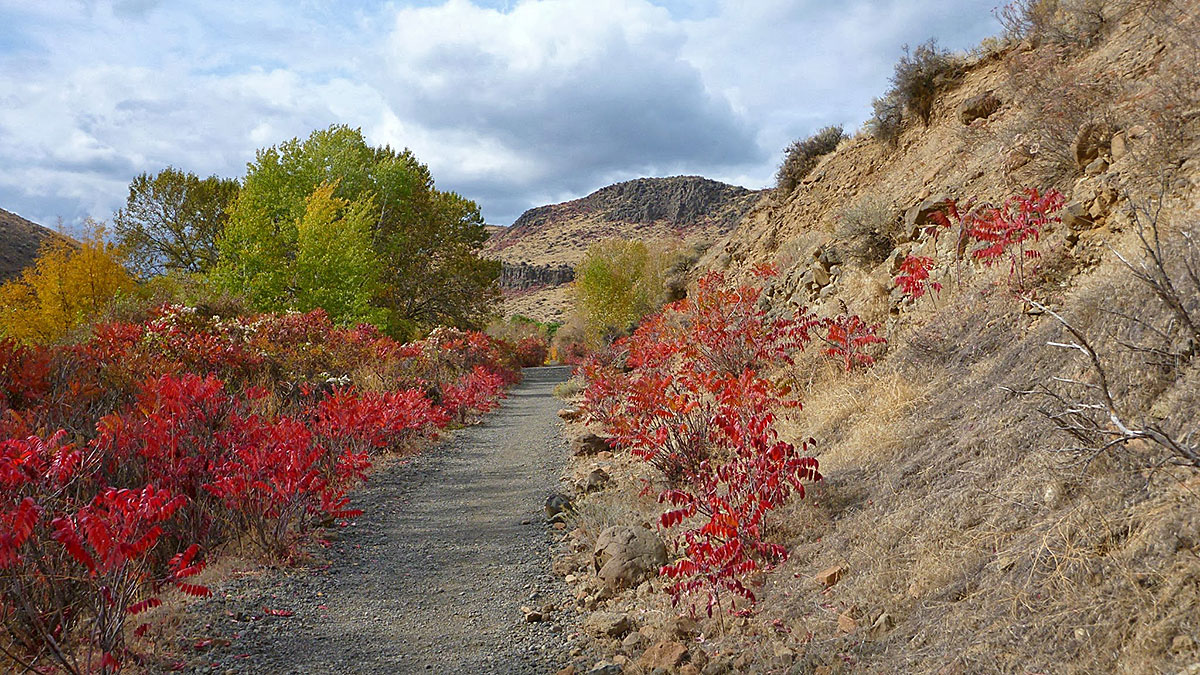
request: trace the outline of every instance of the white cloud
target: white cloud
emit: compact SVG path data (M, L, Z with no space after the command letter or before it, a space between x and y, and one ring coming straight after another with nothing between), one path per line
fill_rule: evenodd
M758 187L768 181L783 145L830 122L859 123L866 115L870 98L883 90L900 45L938 34L949 47L971 45L988 30L990 2L851 0L836 5L815 0L678 0L528 0L517 2L452 0L427 7L328 0L178 3L149 0L0 0L0 175L0 206L43 222L108 216L122 204L131 177L171 165L203 174L240 175L256 149L339 122L361 127L372 142L410 148L430 166L440 186L478 200L491 222L508 223L527 207L586 193L610 181L645 175L697 173Z

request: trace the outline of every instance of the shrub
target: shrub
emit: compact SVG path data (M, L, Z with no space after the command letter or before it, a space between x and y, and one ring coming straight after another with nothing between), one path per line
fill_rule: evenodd
M977 203L972 198L960 205L957 200L948 200L942 209L931 214L932 225L926 228L926 234L936 239L945 230L955 230L956 242L954 249L955 279L961 282L963 260L968 258L990 266L1002 258L1010 262L1010 288L1021 296L1029 291L1024 265L1026 260L1040 257L1040 253L1027 247L1029 240L1036 241L1047 224L1060 219L1054 214L1064 206L1065 198L1056 189L1041 193L1036 189L1028 189L1024 193L1011 196L999 207ZM900 273L895 279L903 294L916 300L930 289L940 290L942 284L930 281L930 273L938 263L933 257L909 255L901 264Z
M1012 54L1006 61L1008 77L1019 98L1021 114L1010 129L1011 137L1007 139L1011 154L1006 169L1010 174L1021 170L1019 181L1062 186L1081 173L1082 169L1074 152L1074 140L1084 126L1099 128L1113 127L1116 123L1112 108L1115 92L1114 83L1108 79L1087 77L1079 65L1066 63L1060 54L1052 50L1044 49Z
M867 127L873 137L878 141L893 147L897 142L903 129L903 107L894 91L890 91L882 97L872 99L873 116L867 121Z
M847 242L849 256L864 264L876 264L884 260L894 247L899 221L889 201L876 194L867 194L839 213L838 218L838 236Z
M776 176L777 189L784 195L790 194L805 176L811 172L821 157L834 151L839 143L845 138L842 126L827 126L805 139L793 141L785 151L785 158L778 170Z
M169 585L195 596L208 591L187 581L213 552L239 539L257 545L268 557L287 561L321 528L355 516L347 492L365 479L372 453L410 449L454 420L461 422L495 407L506 385L517 380L514 349L481 333L441 329L419 343L402 345L369 326L337 329L324 311L228 318L175 305L150 310L143 323L112 322L95 326L85 342L47 347L0 339L0 626L5 665L54 662L67 672L115 672L132 654L124 642L126 620L159 603L159 590Z
M774 384L757 370L770 364L791 362L791 354L805 346L819 323L812 315L768 318L758 304L759 288L730 286L719 274L712 274L700 280L695 297L673 303L643 323L631 337L617 342L610 353L595 355L582 369L587 381L584 406L585 421L603 424L616 444L659 469L668 483L658 499L672 507L659 518L662 529L681 528L675 542L683 556L661 569L673 582L669 589L677 602L696 591L705 592L710 616L715 607L734 608L722 601L727 592L751 601L755 599L744 578L787 557L786 549L765 540L766 515L794 495L803 496L803 482L819 479L816 460L805 455L810 443L795 445L779 440L774 429L777 412L800 404L788 398L788 388Z
M1069 45L1092 46L1105 28L1115 17L1110 16L1111 8L1114 4L1109 0L1017 0L999 8L996 14L1008 37L1015 40L1029 39L1036 44L1045 43Z
M904 54L895 66L891 82L898 103L909 113L919 118L925 126L929 124L936 95L941 88L958 77L959 62L946 50L938 48L936 41L932 39L910 50L907 44L904 48Z

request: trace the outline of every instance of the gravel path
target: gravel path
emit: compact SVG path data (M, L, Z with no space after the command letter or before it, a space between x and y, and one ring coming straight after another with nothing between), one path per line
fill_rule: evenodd
M312 565L221 583L199 613L212 621L183 638L191 651L197 638L214 640L190 660L189 671L206 673L402 673L406 672L551 673L570 661L573 614L553 610L545 623L526 623L520 607L567 606L567 587L550 573L550 544L555 534L545 523L543 501L554 489L568 454L554 413L561 404L550 393L555 384L569 378L569 368L526 368L524 383L512 390L501 408L479 425L456 432L450 440L406 462L394 462L376 472L353 500L364 512ZM294 612L290 617L265 614L263 607Z

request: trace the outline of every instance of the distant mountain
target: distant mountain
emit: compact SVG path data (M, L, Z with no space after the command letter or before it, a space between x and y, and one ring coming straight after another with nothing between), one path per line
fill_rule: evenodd
M486 248L486 254L505 262L557 266L578 264L590 243L609 237L650 239L673 238L690 241L715 238L730 231L757 200L761 193L697 176L680 176L667 178L643 178L607 186L581 199L529 209L504 231L495 233Z
M0 209L0 282L6 281L19 275L21 271L35 260L40 247L48 238L63 237L59 233L25 219L16 214Z
M762 193L696 176L680 176L667 178L643 178L607 186L581 199L529 209L509 228L495 228L483 254L505 263L501 283L506 295L506 313L519 313L542 320L563 319L568 300L564 285L573 278L572 268L579 263L590 244L608 238L653 240L674 239L681 244L715 240L730 232L758 200Z

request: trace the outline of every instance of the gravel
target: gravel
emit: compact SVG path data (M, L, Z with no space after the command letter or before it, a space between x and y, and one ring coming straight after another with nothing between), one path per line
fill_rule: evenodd
M570 651L580 640L568 588L550 572L551 550L558 533L547 526L542 503L556 488L568 455L555 412L561 404L550 393L554 385L570 377L568 367L526 368L524 383L513 389L501 408L481 424L456 432L448 441L405 462L391 462L379 469L354 497L354 506L366 511L305 565L217 583L213 598L191 606L180 646L188 651L187 670L194 673L401 673L405 672L550 673L571 661ZM523 605L541 611L548 603L554 606L542 622L526 623ZM289 616L270 615L263 608L293 613Z

